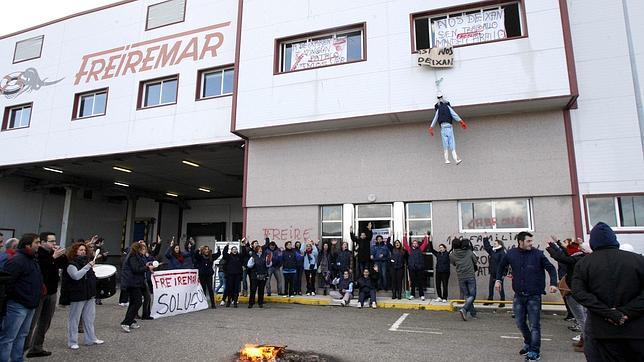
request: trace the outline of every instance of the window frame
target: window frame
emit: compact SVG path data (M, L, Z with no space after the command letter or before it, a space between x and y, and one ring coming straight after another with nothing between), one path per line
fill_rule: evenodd
M409 235L410 228L409 225L409 221L423 221L428 220L430 224L430 231L433 232L433 205L431 201L416 201L412 202L404 202L405 210L404 220L406 233L406 236L411 244L412 238L417 238L421 239L424 238L424 234L422 235ZM409 204L429 204L430 208L430 213L429 218L409 218Z
M235 86L234 77L237 71L234 64L228 64L219 66L206 68L198 70L197 74L195 100L199 101L232 96L235 92ZM225 71L230 70L234 72L233 75L233 88L231 93L222 94L213 96L202 96L205 86L205 75L213 73L220 71L222 72L222 93L223 91L223 76Z
M33 115L33 102L29 102L27 103L19 104L11 106L6 106L4 110L2 123L2 127L0 129L3 132L30 128L32 115ZM27 108L28 107L31 109L30 112L28 125L20 127L8 128L11 115L11 112L14 110Z
M586 234L590 234L593 225L590 224L590 214L588 202L590 199L599 198L613 198L613 204L615 208L616 220L617 225L621 224L617 199L620 197L631 197L636 196L643 197L644 193L622 193L620 194L589 194L583 195L583 201L586 230ZM617 226L615 227L611 227L616 234L644 234L644 226Z
M410 14L410 39L411 53L414 54L418 53L418 49L416 49L416 39L415 20L425 18L429 18L429 25L431 28L431 18L435 18L445 16L454 15L459 12L463 14L477 10L490 10L494 5L498 7L515 3L519 4L519 19L522 32L521 36L475 43L458 45L454 45L453 48L457 48L480 45L513 40L528 38L529 36L525 6L526 0L490 0L456 6L448 7L427 11L418 12ZM430 34L430 46L432 40Z
M104 116L107 114L108 101L109 97L109 87L104 87L106 88L102 88L76 93L74 96L73 110L72 117L72 121ZM81 100L84 96L92 95L96 96L97 94L105 92L105 111L101 114L93 114L90 116L86 116L82 117L79 115ZM94 101L93 107L95 103Z
M275 39L274 44L274 62L273 75L289 74L297 72L324 68L333 66L337 66L362 62L367 60L367 22L357 23L305 33ZM314 40L314 38L321 38L327 36L334 36L339 33L349 33L355 31L362 31L361 44L361 51L362 55L361 59L349 61L342 63L324 65L314 68L300 69L292 71L281 71L282 67L284 45L297 42Z
M343 230L344 225L343 221L344 213L344 209L342 204L332 204L328 205L320 205L320 239L321 241L337 239L340 244L343 240ZM341 215L339 220L324 220L323 215L323 207L339 207ZM323 227L324 223L340 223L340 232L339 236L323 236Z
M148 27L149 15L150 8L156 5L157 5L173 1L177 1L175 0L166 0L157 3L148 5L146 9L145 31L148 31L161 28L172 25L180 23L185 22L187 8L187 4L188 0L184 0L184 7L183 16L182 20L154 27Z
M16 64L32 60L41 58L44 44L44 40L45 36L44 34L42 35L36 36L18 41L17 40L14 46L14 52L12 60L12 64ZM36 57L29 58L16 61L15 57L16 55L17 48L19 43L30 40L34 39L37 38L42 38L42 39L38 56Z
M178 72L177 74L154 78L140 81L139 86L137 104L137 110L145 110L153 108L175 105L178 103L179 85L180 76ZM161 90L163 87L163 81L176 80L177 84L175 95L175 101L167 103L160 103L155 105L149 106L144 106L145 97L147 96L146 89L146 85L152 83L161 83ZM160 93L160 98L162 98L162 93Z
M472 233L495 232L518 232L525 231L534 232L534 212L533 207L534 203L531 197L516 197L514 198L477 199L463 200L458 200L457 204L458 212L459 233ZM509 201L511 200L522 200L526 201L528 214L527 216L528 226L527 228L498 228L496 222L494 223L492 228L470 229L464 228L463 224L461 203L477 203L491 202L491 218L496 218L496 201Z

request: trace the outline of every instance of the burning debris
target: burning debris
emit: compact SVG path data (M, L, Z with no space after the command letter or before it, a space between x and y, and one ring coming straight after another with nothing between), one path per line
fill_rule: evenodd
M236 361L243 362L337 362L339 360L311 352L301 352L286 350L286 346L246 344L240 351Z

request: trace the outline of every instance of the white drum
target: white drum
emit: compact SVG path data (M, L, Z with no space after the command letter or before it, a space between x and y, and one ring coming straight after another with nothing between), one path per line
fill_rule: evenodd
M97 298L104 299L110 297L116 293L116 272L117 270L115 266L106 264L98 264L93 267L93 269L97 279L96 288L97 286Z
M93 268L95 274L97 279L105 279L110 277L116 274L117 269L115 266L107 264L96 264Z

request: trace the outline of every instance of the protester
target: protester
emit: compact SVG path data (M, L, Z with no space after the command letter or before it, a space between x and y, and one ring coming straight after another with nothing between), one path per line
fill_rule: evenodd
M364 269L361 277L357 281L357 285L359 292L359 308L364 307L364 303L367 298L370 299L371 307L375 309L377 306L376 293L377 285L379 278L378 266L374 264L372 272L368 269Z
M278 248L276 243L268 238L265 239L265 244L263 248L264 252L265 252L271 255L272 265L268 269L268 276L266 284L266 292L269 297L272 293L271 284L271 278L273 275L276 281L277 294L282 296L284 287L283 284L282 263L282 259L281 250Z
M125 333L130 333L131 329L137 329L141 327L135 320L138 310L142 307L144 295L148 292L145 280L146 269L152 271L153 267L152 262L145 262L143 257L147 250L146 246L141 243L134 243L131 247L129 252L123 263L122 270L122 282L126 288L129 299L129 304L124 318L121 323L121 327Z
M194 254L193 261L194 259L194 265L198 270L199 279L204 295L208 294L210 301L210 306L212 309L216 309L215 293L213 290L213 281L214 271L213 267L214 261L220 257L221 253L220 248L217 248L217 252L213 255L210 247L206 245L198 249Z
M546 250L554 260L561 264L565 264L567 271L563 282L559 281L559 288L563 298L566 299L573 315L580 327L581 334L578 342L575 346L575 350L579 352L583 352L583 342L584 344L583 331L587 313L584 307L575 300L572 296L570 288L575 271L575 266L580 259L586 256L578 242L571 239L566 239L558 246L557 241L553 236L553 241L548 243L549 245Z
M37 234L24 234L19 241L16 252L6 263L3 270L9 274L10 278L5 287L7 300L5 313L0 330L0 361L23 361L23 350L25 339L28 335L32 319L39 304L44 288L42 275L34 256L40 246L40 240Z
M557 275L555 267L549 262L543 252L533 247L533 234L526 232L521 232L517 234L518 247L509 250L497 268L497 280L494 287L500 291L502 285L501 281L504 276L504 271L508 266L512 268L512 287L514 292L513 309L515 322L524 339L524 346L518 353L525 356L526 361L540 360L541 330L540 322L541 308L541 300L545 287L545 272L548 272L550 279L550 292L554 294L557 290ZM526 318L529 324L526 323Z
M174 270L175 269L191 269L193 266L191 255L194 249L190 246L195 244L186 244L188 247L185 252L181 252L181 246L173 240L170 245L170 246L165 255L168 262L168 269Z
M353 226L350 227L350 236L353 243L353 249L355 253L357 249L357 262L356 264L359 272L355 275L361 275L363 270L369 268L371 263L371 241L373 236L372 227L372 223L368 222L366 229L360 230L359 237L358 239L353 232Z
M498 266L506 253L506 250L502 241L497 239L494 241L494 245L490 245L489 237L483 237L483 245L485 250L489 256L488 262L489 268L488 267L489 275L488 302L483 305L492 305L490 301L494 300L494 292ZM505 301L505 294L503 286L503 280L501 280L501 288L499 293L501 301ZM505 307L505 303L500 303L498 307ZM505 275L507 274L507 270L501 272Z
M475 273L477 270L477 261L476 257L470 248L470 243L460 239L455 239L452 241L453 251L450 255L450 261L456 268L457 275L461 292L465 300L464 305L458 310L464 322L468 320L468 313L471 318L476 319L477 314L473 304L476 297L476 284Z
M404 248L400 240L395 240L393 246L391 253L392 281L392 299L402 299L402 294L404 282L404 275L405 267L407 263L408 256L407 252Z
M59 275L59 270L67 268L67 259L65 256L65 249L61 248L56 245L56 235L52 232L41 232L39 238L41 241L41 245L37 252L37 259L46 289L46 294L42 297L33 317L29 334L25 341L24 349L29 351L26 356L28 358L50 356L52 353L43 349L43 345L46 334L49 328L56 308L58 285L60 280Z
M317 272L319 276L320 283L320 287L323 288L323 295L328 295L329 289L331 285L333 273L332 271L333 265L335 259L335 255L331 252L331 248L329 242L324 242L321 249L318 254L318 258L317 262L318 268Z
M424 291L425 287L425 272L426 268L423 254L429 242L429 236L427 233L419 246L417 239L412 240L411 247L408 243L406 234L403 238L403 245L408 253L408 268L411 281L411 294L409 299L415 298L415 290L418 288L419 296L423 302L425 299Z
M436 264L435 268L436 272L436 282L437 298L433 301L446 303L448 296L448 289L450 274L450 267L449 253L445 244L439 244L439 248L437 252L434 248L431 241L429 244L430 251L436 258Z
M588 361L644 361L644 257L636 253L619 250L620 245L613 230L606 223L598 222L591 231L589 244L593 252L577 262L572 280L572 291L574 299L587 308L589 313L586 322L584 351Z
M79 323L82 317L84 333L85 345L100 344L105 343L96 337L94 329L95 312L96 278L93 270L94 262L87 253L88 247L83 243L78 242L73 244L67 253L67 257L69 264L63 274L61 289L61 299L69 303L68 328L68 347L74 350L79 349L78 340L78 329Z
M387 264L390 263L390 252L388 247L384 244L383 237L379 234L376 238L375 244L371 248L371 253L370 257L372 262L376 265L378 265L379 275L380 278L378 282L378 290L384 289L385 291L388 290L387 277Z
M226 280L225 293L224 298L226 301L225 307L229 307L232 302L235 309L237 308L239 293L241 278L243 270L242 265L243 258L238 252L238 246L233 246L230 248L231 252L227 252L230 246L226 245L223 250L223 258L226 262L225 264Z
M307 287L306 296L315 296L315 282L317 267L317 260L318 252L317 245L319 242L318 240L314 246L312 241L310 241L305 244L301 246L301 251L303 255L304 259L304 271L306 282L306 289Z
M257 293L257 301L259 308L263 308L264 300L264 290L268 277L268 270L272 265L272 253L262 252L262 248L257 244L247 263L248 268L251 276L250 281L250 290L248 303L248 308L252 308L255 303L255 296Z
M298 263L297 262L297 255L295 249L293 249L291 241L285 241L285 248L282 253L282 265L285 284L284 290L285 294L284 296L288 298L292 297L295 293L295 279L296 279Z
M187 269L191 269L195 267L194 265L194 261L193 256L196 250L196 242L193 237L189 237L185 242L184 245L184 249L186 253L186 258L185 256L183 268Z
M294 293L297 295L302 295L302 277L304 274L304 257L301 251L301 247L302 245L300 241L296 241L294 244L294 249L296 254L297 266L294 288Z
M215 295L219 294L219 291L222 290L222 298L221 303L222 307L225 303L226 297L226 287L227 283L226 268L226 260L222 258L216 265L217 267L217 276L218 282L217 286L214 291ZM213 260L216 261L219 257L219 255L216 255ZM218 248L218 254L220 249Z
M0 233L0 252L3 252L5 247L4 240L4 234Z
M258 242L255 240L252 245L243 237L241 241L242 246L240 252L242 260L242 295L247 297L248 293L248 287L249 285L248 280L249 274L246 266L251 253L255 246Z
M16 250L19 243L19 239L15 238L11 238L6 241L4 251L0 253L0 269L4 267L9 259L10 259L16 254Z
M348 305L352 297L353 289L354 284L349 272L350 271L346 270L342 273L342 277L338 277L334 279L333 284L337 287L337 291L331 291L331 296L335 299L341 299L341 305L344 306Z
M343 241L340 247L340 250L335 258L335 265L334 269L336 273L335 278L342 277L345 271L349 271L353 270L353 257L352 252L348 248L348 243Z

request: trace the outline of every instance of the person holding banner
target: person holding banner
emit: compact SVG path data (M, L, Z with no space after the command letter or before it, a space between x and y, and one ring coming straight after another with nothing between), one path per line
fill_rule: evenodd
M445 101L441 92L437 96L438 101L435 105L435 114L429 129L429 133L433 138L434 134L433 127L438 123L441 128L441 136L443 147L445 164L449 164L449 152L451 151L452 156L457 165L463 161L457 157L456 148L452 124L453 121L458 121L463 129L467 129L468 127L464 120L453 110L449 102Z
M252 308L255 303L255 296L258 295L257 301L259 308L263 308L264 300L264 290L268 276L268 270L272 265L272 253L262 252L261 246L257 245L251 254L247 264L247 266L250 271L251 278L250 283L250 292L248 308Z
M211 304L210 306L212 309L216 309L215 295L213 288L213 281L214 271L213 267L214 261L220 257L221 253L220 248L217 248L217 252L213 255L209 246L203 246L195 252L194 257L195 268L199 270L199 280L203 290L204 294L208 293Z
M85 345L102 344L105 342L95 336L94 326L95 314L96 277L92 268L95 262L87 257L87 246L83 243L77 241L69 250L67 256L69 263L64 273L62 273L61 296L61 300L69 302L68 326L68 347L74 350L79 349L78 340L78 328L81 317L83 322Z
M144 294L147 294L147 288L145 278L146 270L153 271L153 266L152 262L145 263L144 258L147 251L145 244L136 242L132 245L129 252L124 261L122 268L122 282L127 291L129 302L128 308L125 317L121 323L121 327L125 333L130 333L131 329L136 329L140 328L135 319L138 311L143 304Z
M226 299L226 307L229 307L232 301L234 308L237 308L241 278L243 270L242 257L238 252L237 246L232 246L230 254L228 251L229 247L226 245L223 251L223 258L225 261L226 283L224 291L224 299Z

